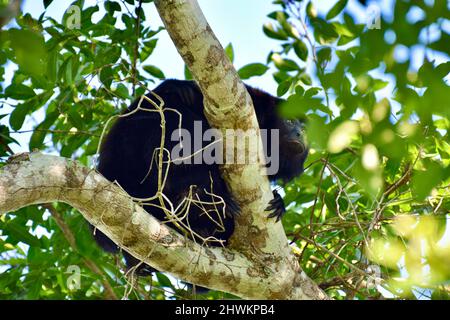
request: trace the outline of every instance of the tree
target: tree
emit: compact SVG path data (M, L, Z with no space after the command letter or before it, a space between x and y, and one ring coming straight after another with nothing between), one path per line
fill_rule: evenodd
M285 188L285 203L291 204L282 225L265 220L263 210L271 197L270 188L258 165L226 166L224 177L243 208L230 249L203 248L156 221L119 188L90 169L89 160L96 152L106 122L135 96L143 95L152 80L142 70L154 78L164 78L159 67L144 64L156 45L156 35L162 30L145 27L144 1L105 1L103 17L94 24L91 17L100 7L85 7L77 0L67 11L62 23L43 16L37 20L26 14L16 17L18 28L2 29L0 61L4 65L9 61L18 66L10 84L1 87L3 102L14 107L1 133L4 156L13 142L10 134L20 131L28 114L45 115L44 120L34 127L30 140L30 149L56 150L61 157L32 153L15 155L5 162L0 175L0 211L6 213L0 221L2 247L0 251L5 271L0 275L1 298L137 298L189 297L189 293L160 272L155 279L138 279L119 271L122 262L100 252L89 236L85 218L137 257L184 280L246 298L327 298L318 285L334 298L356 298L379 297L381 288L396 296L412 298L418 286L435 297L448 296L448 240L445 236L449 205L450 147L448 143L449 112L445 103L449 62L440 53L448 54L443 16L447 9L444 1L435 1L434 5L395 2L393 22L377 17L366 26L357 23L346 1L338 1L323 17L310 1L273 1L279 8L268 16L274 21L263 26L266 35L281 42L281 50L270 52L266 65L251 63L238 71L240 78L262 75L273 67L279 96L289 96L282 112L287 117L307 116L307 131L311 152L306 173ZM197 79L204 94L208 122L219 128L258 128L250 97L237 101L231 94L233 85L240 92L246 92L225 52L232 57L230 45L224 52L194 0L188 1L154 1L166 28L187 65L186 76ZM71 266L79 267L83 280L69 285ZM418 46L426 53L419 69L412 55ZM236 117L223 117L226 108L234 109ZM405 49L412 52L402 60L398 52ZM229 295L219 292L209 292L215 299ZM410 275L399 282L394 277L406 272ZM52 147L46 146L45 137L51 137ZM120 29L113 28L119 20L125 27ZM135 14L127 9L135 3ZM430 270L428 275L421 270L426 266ZM429 59L433 54L441 63ZM157 290L145 286L151 282ZM49 233L36 232L40 227ZM435 27L439 34L431 34Z

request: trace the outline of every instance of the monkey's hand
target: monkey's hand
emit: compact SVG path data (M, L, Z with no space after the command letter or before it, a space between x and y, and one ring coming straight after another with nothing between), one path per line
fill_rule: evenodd
M270 201L268 207L264 210L272 212L268 215L268 218L276 218L276 222L277 222L282 218L286 211L284 203L282 198L276 190L273 190L273 194L274 198Z

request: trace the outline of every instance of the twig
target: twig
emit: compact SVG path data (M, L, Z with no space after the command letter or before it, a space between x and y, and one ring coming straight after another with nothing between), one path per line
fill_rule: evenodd
M409 162L406 166L405 171L401 178L392 184L386 187L385 189L384 196L386 197L393 193L394 192L402 186L409 182L410 178L411 178L412 168L413 168Z
M87 131L82 131L76 130L78 131L62 130L56 130L46 129L34 128L36 129L28 130L24 130L14 131L10 133L17 134L28 133L38 131L56 134L63 134L74 135L78 134L83 135L89 135L93 137L100 137L100 136L91 132Z
M310 239L299 234L300 235L297 235L298 238L305 241L310 244L324 251L332 256L350 268L359 273L362 275L367 276L367 273L363 270L350 263L325 247L322 245Z

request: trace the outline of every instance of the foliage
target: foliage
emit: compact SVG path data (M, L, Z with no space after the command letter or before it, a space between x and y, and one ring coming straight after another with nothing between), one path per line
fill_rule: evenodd
M347 1L339 1L326 13L317 12L312 1L276 0L277 11L270 13L262 29L267 36L276 40L280 46L268 55L266 63L251 63L238 70L243 79L271 72L278 85L277 95L288 98L281 111L287 118L306 117L308 121L306 131L311 149L305 174L284 188L288 212L283 220L283 225L306 272L334 298L378 298L387 293L396 297L415 298L418 291L434 298L448 298L450 275L450 242L448 221L450 209L450 109L448 105L448 24L449 12L445 1L396 1L390 17L381 16L381 29L370 29L354 15ZM104 125L111 116L118 113L155 82L166 77L161 70L148 62L156 45L161 28L151 29L138 0L106 1L89 8L79 0L72 4L81 8L80 28L67 27L74 17L68 10L62 21L57 21L43 13L37 21L27 14L17 17L17 25L0 30L0 104L5 105L0 128L0 154L5 160L15 142L10 133L25 133L24 128L35 120L28 148L54 152L92 166ZM161 273L152 278L135 279L124 274L124 265L121 259L104 253L93 244L85 221L77 211L62 203L49 206L33 206L0 217L0 299L95 299L125 297L133 299L191 298L195 296L183 285ZM74 290L70 287L71 265L81 268L81 287ZM199 298L231 298L225 293L211 292ZM6 69L16 66L11 82L6 80ZM236 54L231 44L225 50L232 61ZM47 8L53 1L42 1Z
M277 70L273 77L278 83L278 95L290 94L282 112L288 117L306 116L308 120L307 131L311 152L306 173L286 189L286 203L292 203L284 225L297 246L306 271L336 298L357 298L378 297L380 287L399 297L413 298L421 294L438 298L448 297L450 249L448 221L450 208L450 160L449 127L450 109L446 100L450 92L447 82L450 69L448 46L443 45L449 34L443 23L449 14L445 1L435 1L433 6L423 1L398 1L393 4L393 16L389 19L381 17L380 28L370 28L372 24L359 24L345 8L347 1L338 1L323 18L315 11L313 2L306 4L301 1L276 1L281 9L268 15L275 21L265 26L266 35L281 41L281 50L272 52L267 59ZM374 280L370 274L379 270L383 279ZM314 63L314 70L309 72L306 65ZM400 57L399 51L406 52L406 57Z

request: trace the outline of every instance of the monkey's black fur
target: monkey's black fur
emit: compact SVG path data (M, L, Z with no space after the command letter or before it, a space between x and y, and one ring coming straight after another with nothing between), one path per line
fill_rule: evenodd
M129 116L118 118L102 143L99 159L98 171L110 181L117 181L126 192L135 198L148 198L156 194L157 188L157 166L153 163L153 168L147 177L154 150L160 147L161 127L161 119L158 113L139 110ZM163 193L171 200L175 207L187 196L191 186L194 186L194 197L206 202L218 201L209 194L211 193L221 196L226 203L225 216L222 230L203 210L211 210L210 216L217 221L222 208L219 204L217 211L211 204L202 209L192 204L188 216L190 228L204 238L212 236L226 243L234 231L234 218L239 212L239 206L230 193L221 175L217 164L171 164ZM269 177L271 181L281 180L286 182L303 173L303 164L307 155L307 149L303 143L300 134L300 122L284 120L277 115L277 107L283 101L255 88L247 87L253 101L260 129L279 129L279 137L280 167L277 173ZM187 129L192 134L194 130L194 121L201 121L203 131L210 128L203 112L203 95L194 81L166 80L153 91L164 100L166 107L178 110L182 115L182 128ZM165 148L171 150L178 142L170 141L171 133L179 127L179 115L169 111L164 113L166 118L166 131ZM285 211L282 198L274 191L274 197L268 208L269 216L280 219ZM97 229L95 238L99 245L109 252L118 252L118 247ZM165 213L152 205L148 210L152 215L161 220L166 218ZM124 251L128 269L136 265L138 261ZM137 270L139 274L145 274L154 270L142 263ZM155 109L145 98L139 107L147 109ZM139 102L138 98L124 113L128 113L136 109ZM213 246L219 245L216 241L207 244ZM152 95L147 95L151 100L157 101ZM211 142L203 142L203 148ZM270 140L267 147L270 151Z

